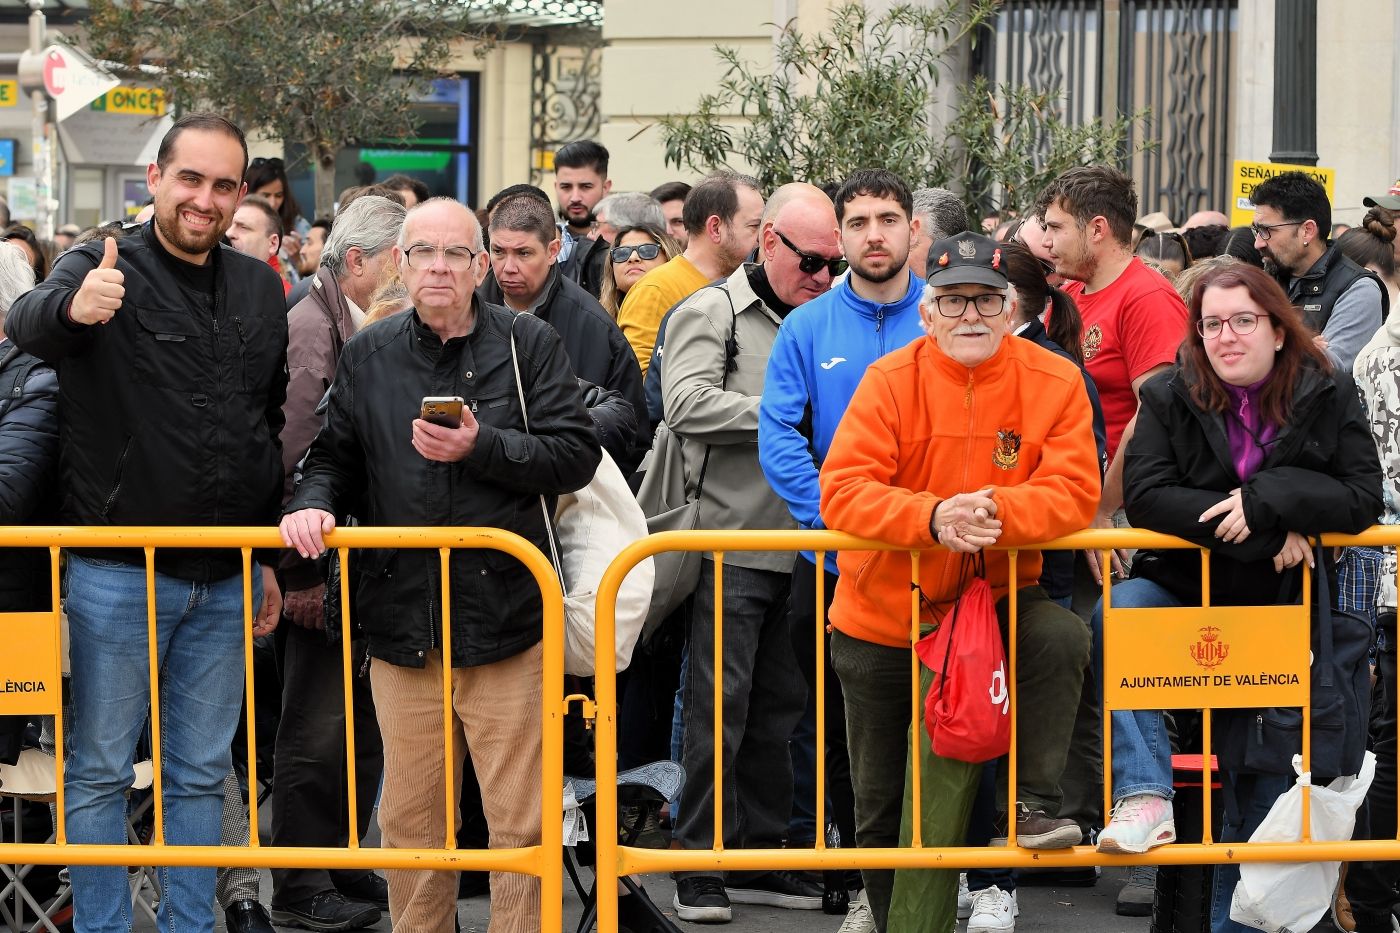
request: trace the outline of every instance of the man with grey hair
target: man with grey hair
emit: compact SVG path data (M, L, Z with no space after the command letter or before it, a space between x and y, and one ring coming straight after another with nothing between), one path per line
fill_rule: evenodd
M601 460L602 451L558 334L543 321L484 302L475 293L488 265L474 212L454 200L434 197L410 210L392 256L415 307L369 327L349 341L339 361L323 427L306 458L303 478L281 521L283 541L307 558L326 552L324 538L348 503L362 502L370 524L414 527L487 526L511 531L548 551L547 524L539 497L556 497L587 485ZM541 834L540 789L542 747L543 597L524 564L487 549L460 548L443 567L438 555L409 549L368 551L359 559L359 620L368 633L369 676L386 747L380 820L384 848L413 849L439 846L458 815L424 801L442 798L448 753L459 776L464 753L472 754L493 849L539 846ZM457 877L451 872L399 868L388 872L393 929L449 933L456 913ZM490 929L495 933L539 933L540 878L517 873L492 872ZM421 418L421 400L428 395L465 398L460 416L431 421ZM443 569L450 583L450 611L423 595L444 592ZM443 692L450 682L451 735L444 736ZM450 654L443 653L442 625L451 624Z
M630 226L648 226L660 231L666 231L666 219L660 204L648 194L640 192L625 192L607 196L600 201L594 211L597 222L597 236L611 245L616 237L616 231Z
M344 847L348 834L343 775L345 761L342 651L325 633L323 566L286 550L278 567L286 595L284 614L291 623L285 630L282 716L276 737L272 807L272 845ZM326 242L308 293L289 313L288 361L289 379L282 438L285 475L284 503L292 495L294 471L323 423L318 408L331 383L344 343L358 330L404 222L405 207L387 198L372 195L358 198L340 213ZM381 907L387 907L386 883L372 872L299 868L273 870L272 916L276 923L323 931L355 930L379 921ZM355 704L358 838L367 829L382 766L382 746L367 680L352 678L352 697Z
M909 258L909 268L920 280L926 277L927 252L930 245L968 230L966 207L962 199L947 189L939 187L925 187L913 191L913 218L918 224L916 236L912 242Z

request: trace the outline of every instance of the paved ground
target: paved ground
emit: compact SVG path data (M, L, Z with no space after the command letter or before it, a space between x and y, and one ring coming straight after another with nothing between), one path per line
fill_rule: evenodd
M1150 922L1146 919L1116 917L1114 910L1116 896L1126 877L1126 869L1108 869L1094 888L1075 888L1023 887L1020 894L1021 914L1017 924L1018 933L1146 933ZM735 921L724 927L703 926L681 922L677 925L686 933L721 929L735 933L796 933L835 933L843 919L813 911L792 911L770 908L741 906L735 908ZM462 933L486 933L489 920L489 901L485 896L459 901L459 916ZM666 907L667 916L675 916L669 907L674 889L672 882L663 876L648 876L645 886L655 902ZM566 877L565 884L565 931L574 931L581 915L581 905ZM390 925L387 914L379 924L369 929L378 933L389 933ZM265 904L270 892L270 879L264 872L263 899ZM152 930L153 926L147 922L143 929Z

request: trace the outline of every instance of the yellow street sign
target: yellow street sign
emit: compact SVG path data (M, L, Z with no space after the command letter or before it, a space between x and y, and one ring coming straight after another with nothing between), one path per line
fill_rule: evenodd
M128 86L118 86L92 102L89 108L98 111L149 116L162 116L167 112L163 92L156 88Z
M1270 162L1256 162L1237 160L1233 164L1230 222L1232 226L1250 225L1254 219L1254 207L1251 197L1254 188L1264 181L1287 171L1301 171L1323 185L1330 202L1335 199L1335 169Z
M1105 705L1111 709L1181 709L1304 706L1309 668L1309 615L1307 606L1117 609L1110 606L1105 613L1105 668L1114 672L1106 684Z
M4 660L0 662L0 714L56 714L61 710L60 647L57 614L52 612L0 614L0 628L6 647Z
M18 104L20 93L18 81L13 79L0 80L0 107L14 107Z

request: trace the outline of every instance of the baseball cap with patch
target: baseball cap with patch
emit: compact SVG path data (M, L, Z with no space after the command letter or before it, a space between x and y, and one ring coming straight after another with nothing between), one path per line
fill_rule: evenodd
M927 285L944 286L967 284L979 284L1003 289L1009 286L1005 271L1005 262L1000 243L990 238L969 231L934 242L929 249Z

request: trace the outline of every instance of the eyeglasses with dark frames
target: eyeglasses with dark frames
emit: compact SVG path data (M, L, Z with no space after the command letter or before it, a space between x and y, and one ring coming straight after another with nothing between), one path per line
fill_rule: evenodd
M1268 225L1256 223L1252 224L1250 229L1256 238L1265 242L1269 241L1274 230L1285 227L1301 225L1307 221L1297 221L1295 222L1284 222Z
M832 278L839 276L848 268L848 261L844 258L837 258L831 259L806 252L798 248L782 233L774 229L774 233L786 247L799 257L798 269L804 274L813 275L825 267Z
M996 317L1005 311L1006 295L1002 293L989 292L972 296L956 295L943 295L934 297L935 308L942 317L956 319L964 316L970 303L974 306L981 317L986 318Z

